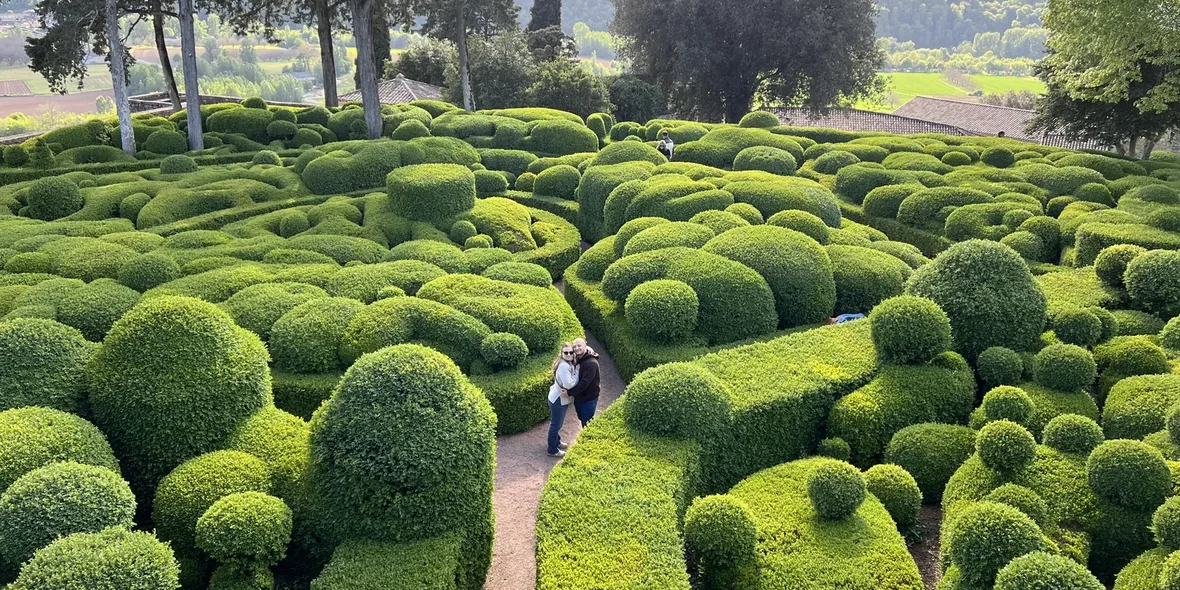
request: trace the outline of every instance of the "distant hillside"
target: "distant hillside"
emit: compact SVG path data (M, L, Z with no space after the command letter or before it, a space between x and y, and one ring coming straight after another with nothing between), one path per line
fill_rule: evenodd
M920 48L953 48L963 42L972 42L976 34L990 32L1002 33L1011 28L1039 26L1046 4L1045 0L877 0L880 8L877 31L878 37L895 37L899 42L912 41Z
M585 22L593 31L606 31L614 15L614 7L610 0L562 0L562 26L567 33L571 33L575 22ZM521 26L527 25L533 0L515 0L516 4L521 7L519 19Z

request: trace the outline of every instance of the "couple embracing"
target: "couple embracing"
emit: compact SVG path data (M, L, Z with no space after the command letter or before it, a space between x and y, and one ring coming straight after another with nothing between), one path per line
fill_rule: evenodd
M573 341L564 343L552 369L554 381L547 396L551 413L551 422L548 434L548 455L554 457L562 457L568 445L560 441L560 430L563 425L568 408L572 404L583 428L594 415L600 391L598 354L588 346L584 339L579 338Z

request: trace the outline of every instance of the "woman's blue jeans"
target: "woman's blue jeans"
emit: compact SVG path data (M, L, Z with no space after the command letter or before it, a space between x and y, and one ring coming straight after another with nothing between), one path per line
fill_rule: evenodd
M562 405L560 398L557 401L549 403L551 417L551 421L548 434L548 454L555 454L559 449L560 441L560 429L562 428L569 405Z

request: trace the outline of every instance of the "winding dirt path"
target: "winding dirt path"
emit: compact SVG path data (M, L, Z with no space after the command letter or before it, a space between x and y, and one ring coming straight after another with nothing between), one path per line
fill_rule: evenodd
M546 440L549 424L545 422L525 432L498 437L494 503L496 523L492 562L485 588L489 590L531 590L536 587L535 528L540 494L551 470L560 461L546 455ZM600 355L601 393L597 410L599 414L622 394L625 385L612 358L600 341L587 331L587 341ZM562 431L562 440L572 445L581 427L572 409L568 412Z
M940 505L922 506L919 518L919 523L923 530L923 538L909 547L910 552L917 564L922 576L926 590L935 590L942 577L942 572L940 558L940 526L942 518L942 511Z

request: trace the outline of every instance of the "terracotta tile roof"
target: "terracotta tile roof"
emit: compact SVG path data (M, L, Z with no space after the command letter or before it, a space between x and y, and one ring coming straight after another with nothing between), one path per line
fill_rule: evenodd
M1027 123L1034 115L1034 111L961 100L923 96L918 96L895 110L894 114L907 117L941 123L958 127L972 134L984 136L995 136L1002 132L1010 138L1036 142L1043 138L1026 132Z
M441 87L404 78L400 73L396 78L380 82L377 86L381 104L401 104L423 99L441 100ZM361 101L361 92L357 90L340 96L339 101Z

